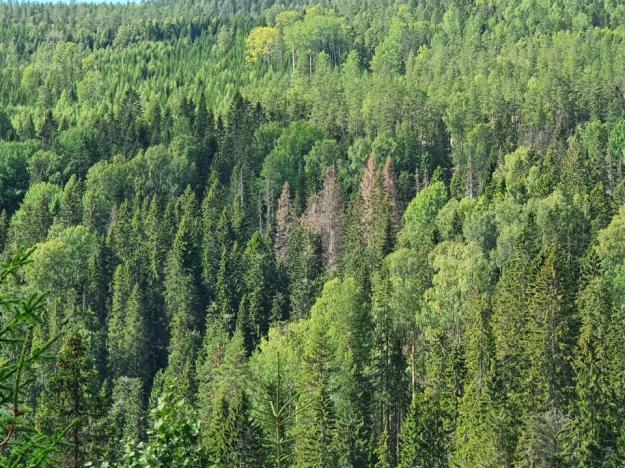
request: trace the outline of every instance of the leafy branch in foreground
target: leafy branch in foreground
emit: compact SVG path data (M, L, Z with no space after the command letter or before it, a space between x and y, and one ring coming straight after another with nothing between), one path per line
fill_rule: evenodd
M54 337L40 345L33 346L33 335L36 327L42 324L42 316L45 294L36 293L23 297L17 295L6 285L11 276L16 278L19 271L27 264L34 249L19 251L8 261L0 263L0 430L0 466L40 466L55 449L63 435L46 435L38 433L33 429L32 421L28 416L29 411L24 402L26 398L25 392L34 379L34 368L37 364L54 358L47 352L58 337Z

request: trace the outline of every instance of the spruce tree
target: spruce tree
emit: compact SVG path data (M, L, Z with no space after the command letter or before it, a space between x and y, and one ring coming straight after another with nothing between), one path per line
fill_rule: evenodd
M336 417L334 405L331 398L329 367L333 351L329 342L323 331L313 322L307 346L304 352L303 361L303 390L300 395L299 405L305 407L297 417L294 430L295 434L295 447L294 451L295 463L299 466L321 466L325 467L336 466L338 461L335 439L338 435L336 431Z
M82 220L82 200L80 187L80 183L76 177L72 176L65 186L61 200L60 207L60 222L66 227L68 227L79 224Z
M220 398L213 413L213 418L207 439L211 440L209 452L212 463L219 466L255 466L264 458L262 446L258 438L259 430L250 414L251 408L247 395L242 389L234 397L231 402L227 402L224 397Z
M54 456L56 463L62 466L82 467L88 461L96 461L101 448L102 425L104 413L103 400L100 393L97 375L93 358L89 349L89 337L86 331L76 330L67 334L57 357L56 370L47 380L41 402L37 412L37 426L48 433L67 430L65 440L67 444Z
M372 298L373 347L372 352L372 377L374 401L376 410L373 417L374 429L379 437L383 437L385 447L389 450L384 456L391 465L396 465L398 441L402 415L409 401L409 383L406 378L405 369L407 364L403 355L401 331L399 328L398 319L394 316L392 308L392 284L388 276L388 272L384 270L379 274L374 275Z
M405 418L400 435L399 468L409 468L425 466L432 467L448 467L447 440L447 435L444 428L442 412L435 399L426 394L417 393Z
M496 400L501 416L501 423L499 427L499 445L504 454L507 464L511 464L519 437L522 431L522 415L527 406L525 395L525 384L527 380L529 363L526 356L524 338L528 332L526 312L530 298L530 288L532 279L535 274L532 262L522 251L516 251L503 270L493 295L493 305L492 326L497 366L496 371L497 393L502 396Z
M201 253L202 275L204 286L211 300L214 299L216 278L219 267L219 256L222 252L224 239L220 239L217 233L218 227L220 223L224 223L226 219L220 219L222 212L220 201L221 192L219 182L217 175L212 172L201 207Z
M466 351L467 379L459 410L459 418L456 430L454 462L462 466L470 466L497 467L503 464L498 445L496 412L495 407L495 370L496 366L494 344L490 321L490 312L487 297L471 297L467 306L469 313L466 336Z
M9 218L5 208L0 214L0 252L4 251L8 234L9 226Z
M249 351L251 352L263 336L267 335L273 302L274 288L276 276L276 268L271 249L270 239L256 232L249 241L243 256L243 260L246 271L244 277L247 313L249 314L250 336Z
M144 385L142 381L136 378L120 377L114 381L112 395L112 405L107 416L109 429L109 452L106 456L106 459L112 462L119 462L123 453L123 445L128 442L141 440L145 433L145 417L143 404L144 396Z
M321 279L322 267L320 259L320 243L319 239L302 226L298 224L292 231L289 241L285 266L289 282L289 293L291 305L291 317L296 318L307 316L321 288Z
M528 308L528 326L524 346L529 365L527 377L523 430L516 452L517 460L527 460L531 463L556 463L560 460L561 448L560 432L566 416L566 406L572 386L571 366L568 357L572 351L569 342L571 335L571 318L560 292L555 251L547 253L533 283Z
M580 295L577 302L582 322L578 344L579 352L575 361L577 399L575 417L570 423L565 433L569 434L567 447L567 451L570 455L568 462L577 466L601 466L606 462L614 460L618 435L618 416L612 409L606 345L610 318L610 305L605 282L601 276L595 276Z

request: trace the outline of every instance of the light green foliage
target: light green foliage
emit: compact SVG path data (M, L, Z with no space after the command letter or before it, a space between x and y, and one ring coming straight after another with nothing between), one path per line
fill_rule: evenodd
M198 444L200 433L200 425L192 406L184 397L176 386L175 381L171 381L165 388L150 413L150 427L147 432L147 442L132 442L126 445L122 460L123 466L134 467L157 467L178 466L202 467L206 461L204 451Z
M322 140L324 136L323 131L316 127L305 122L294 122L286 129L276 141L273 149L265 160L261 174L267 183L277 191L285 182L289 182L292 187L298 186L297 181L297 177L304 171L304 156L309 153L317 141Z
M58 209L62 195L62 191L58 186L48 183L39 183L31 186L25 196L19 209L11 219L10 235L10 242L14 248L21 247L28 247L32 246L36 243L46 240L48 233Z
M443 207L447 199L447 191L443 183L437 182L422 191L413 199L403 215L403 227L398 236L398 242L403 246L410 247L417 250L424 251L428 250L434 241L433 234L434 234L433 223L439 210Z

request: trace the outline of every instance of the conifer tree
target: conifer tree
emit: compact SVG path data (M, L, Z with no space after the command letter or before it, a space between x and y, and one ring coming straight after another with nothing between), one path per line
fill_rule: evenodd
M205 196L202 202L201 211L201 245L202 275L204 286L210 298L214 300L216 276L219 266L219 255L221 254L225 240L219 236L217 232L219 224L226 222L220 218L222 214L220 199L221 192L217 175L212 173L209 180Z
M5 208L0 214L0 252L4 251L8 234L9 226L9 218Z
M496 357L498 365L496 370L498 391L503 397L498 403L501 413L501 424L499 430L500 445L508 464L512 463L517 442L522 430L522 418L523 410L526 406L524 383L527 379L529 362L526 358L524 338L528 332L526 316L530 295L531 278L536 275L531 261L523 251L516 251L503 270L493 296L493 305L492 326Z
M393 237L396 234L400 226L401 218L401 212L402 208L399 201L397 185L397 179L393 164L393 160L389 156L386 161L382 171L382 183L386 198L389 206Z
M244 279L246 292L245 302L249 319L250 330L249 351L251 352L260 339L267 334L273 303L274 287L276 276L276 268L271 250L270 238L264 237L257 231L249 241L243 256L243 260L246 270Z
M200 266L198 251L198 229L196 220L195 199L192 193L188 193L185 198L179 199L181 216L177 231L170 251L168 255L165 271L165 301L167 313L170 318L177 312L184 313L193 329L199 327L201 323L202 303L199 286Z
M406 362L403 356L401 330L392 309L392 284L385 270L374 276L372 296L372 317L373 327L372 373L374 397L376 408L374 419L374 428L385 444L379 446L380 451L384 446L389 452L385 454L378 453L378 458L382 457L392 466L396 465L398 440L402 416L407 405L409 396L409 384L405 375Z
M408 468L424 466L437 467L448 467L447 438L443 424L443 416L441 410L435 400L430 395L417 393L413 400L402 427L400 438L399 467Z
M528 328L524 346L529 365L528 369L523 430L516 452L518 460L528 460L532 463L558 463L561 451L560 431L565 420L566 404L572 384L570 364L567 357L571 351L568 341L571 335L570 317L559 290L558 274L556 268L556 254L552 251L547 254L533 283L528 308Z
M222 251L216 279L215 292L215 301L211 306L211 315L219 317L223 322L229 331L233 332L236 327L237 319L237 314L242 294L244 290L244 275L242 257L243 255L236 240L229 249L226 245Z
M290 187L287 181L283 187L281 194L278 201L278 206L276 214L276 232L274 238L274 248L276 261L280 264L284 262L287 255L289 239L295 223L295 216L290 196Z
M204 339L204 347L198 361L198 365L196 373L198 385L198 400L200 404L199 415L200 422L204 430L202 441L203 446L209 449L215 442L217 435L212 433L215 419L219 417L215 412L223 411L223 415L227 416L227 408L243 390L246 382L247 372L246 352L243 334L238 329L231 338L223 324L216 320L209 328ZM226 422L224 417L221 422Z
M326 172L322 190L318 193L311 196L308 201L308 207L306 212L302 218L302 224L313 232L321 237L321 244L323 256L324 266L329 269L336 268L340 259L340 250L343 227L343 222L341 192L336 172L334 168L330 167Z
M114 382L112 394L112 405L107 417L108 421L110 437L112 439L109 443L110 449L105 459L115 462L119 462L123 452L123 444L132 441L138 441L144 436L145 428L143 401L143 382L136 378L120 377Z
M72 176L65 186L60 204L60 212L59 214L61 223L66 227L68 227L79 224L82 220L82 203L80 189L80 184L78 180L75 176Z
M112 303L108 326L107 344L110 370L117 377L125 374L126 367L118 360L125 358L124 337L124 332L126 312L126 307L131 289L131 284L130 273L127 267L119 264L115 270L113 281L113 294Z
M389 437L388 432L384 430L381 436L375 453L376 459L375 468L390 468L394 466L390 458L391 451L389 445Z
M322 266L320 260L320 243L318 238L301 225L297 225L290 236L285 267L289 281L289 293L291 305L291 317L298 318L307 316L321 288L320 276L322 272Z
M39 133L39 138L43 149L50 149L53 145L55 140L55 136L57 131L57 123L51 111L47 110L44 114L42 120L41 127Z
M575 361L577 400L576 417L570 423L567 432L569 436L567 451L570 455L569 463L573 463L578 466L600 466L607 461L613 460L616 450L616 441L618 437L618 416L610 409L611 405L607 356L605 350L609 326L610 306L606 287L603 278L595 276L578 298L578 305L581 315L582 324L579 339L579 353Z
M94 362L88 347L89 336L85 331L77 330L67 335L57 356L56 371L47 380L41 403L37 412L37 423L39 428L50 433L58 430L62 431L68 428L66 439L67 444L55 456L55 462L63 466L82 467L86 462L96 460L101 448L101 425L104 414L103 402L100 393Z
M333 353L332 344L321 327L320 321L313 321L310 326L308 342L303 354L303 388L300 394L299 407L305 407L297 417L294 430L295 436L295 447L294 451L295 463L299 466L336 466L338 461L338 455L335 451L336 444L335 439L338 435L336 431L336 415L334 405L331 398L330 377L329 372Z
M494 344L490 321L490 313L486 298L477 296L469 299L468 309L469 313L466 336L466 351L467 381L459 410L459 417L456 433L454 462L464 466L502 466L498 445L496 411L494 410L496 398L495 391L495 377Z
M211 441L209 450L212 463L219 466L253 466L264 458L263 449L258 438L259 429L251 417L250 411L251 407L247 395L241 389L229 404L223 397L218 400L209 431L208 437Z
M362 178L360 189L360 227L365 248L368 275L378 269L384 256L389 253L392 246L392 225L393 207L384 190L382 175L378 166L376 157L371 155L368 160L367 166Z
M178 378L180 386L184 387L189 393L193 392L193 373L196 354L198 350L200 332L203 325L203 309L200 285L200 266L197 243L198 235L195 206L195 199L192 193L188 194L179 200L181 216L180 223L171 249L168 255L165 275L164 292L166 314L169 320L169 357L167 371L167 379Z

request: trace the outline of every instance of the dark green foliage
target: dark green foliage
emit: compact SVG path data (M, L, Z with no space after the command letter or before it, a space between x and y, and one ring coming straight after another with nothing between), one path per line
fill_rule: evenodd
M288 243L288 247L285 264L285 268L289 279L291 310L291 317L298 318L307 316L321 288L321 251L320 240L301 225L296 225L291 234Z
M56 370L47 380L40 405L37 411L37 425L40 430L48 433L67 430L65 444L54 457L56 463L67 466L79 467L92 460L96 459L102 450L102 422L105 414L93 360L89 348L89 336L85 331L80 330L67 334L57 357Z
M38 144L34 141L16 142L8 142L0 141L0 206L5 210L11 213L16 210L28 188L29 175L28 171L29 161L38 148Z
M444 416L438 403L433 396L417 394L413 401L405 418L400 436L399 467L406 467L425 466L442 467L448 466L447 454L447 437L443 425Z
M111 408L108 415L109 436L112 440L109 442L110 452L106 454L106 459L115 462L120 461L123 453L123 444L139 440L144 436L145 430L145 426L143 402L143 384L141 380L136 378L121 377L115 380L113 387Z
M207 435L212 442L208 456L211 463L217 466L251 466L264 458L263 451L259 438L259 428L251 416L251 409L249 400L244 391L240 391L229 404L223 397L217 401L216 407L213 411L213 417Z

